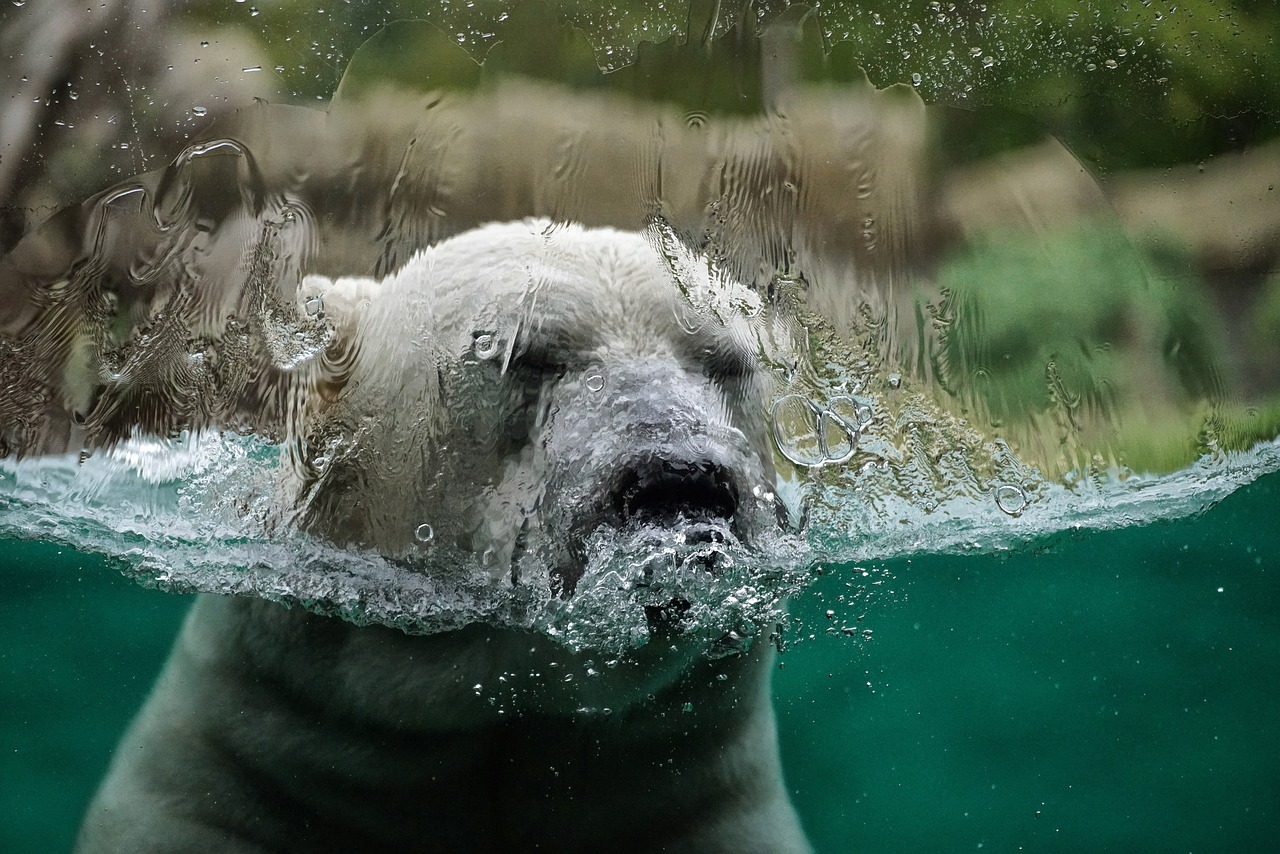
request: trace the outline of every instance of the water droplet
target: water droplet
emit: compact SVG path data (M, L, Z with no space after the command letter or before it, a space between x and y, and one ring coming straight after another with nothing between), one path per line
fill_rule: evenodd
M491 359L497 354L498 348L498 344L497 337L491 333L477 333L474 338L473 343L473 351L477 358L485 360Z
M588 389L593 392L598 392L602 391L605 385L605 379L603 375L599 373L593 373L585 378L585 384Z
M323 299L318 296L307 299L304 305L304 309L307 315L313 317L319 316L323 310Z
M431 542L434 537L434 530L430 524L425 523L418 525L415 530L414 535L416 541L421 544L426 544Z
M208 111L206 107L197 105L191 108L191 113L197 116L201 117L207 115Z
M1019 516L1029 504L1029 500L1026 494L1018 485L1005 484L995 488L994 495L997 505L1002 512L1015 517Z
M695 432L690 435L688 441L689 446L695 453L704 454L710 450L710 438L705 432Z
M888 384L891 389L899 389L902 383L902 379L900 375L895 373L888 376Z
M797 465L808 467L821 465L825 460L823 441L820 437L819 419L822 413L814 403L799 394L791 394L778 399L773 405L771 414L774 437L780 451L788 460Z
M855 453L859 436L859 431L855 422L850 421L843 415L829 407L822 411L819 417L819 436L824 462L836 464L847 462Z

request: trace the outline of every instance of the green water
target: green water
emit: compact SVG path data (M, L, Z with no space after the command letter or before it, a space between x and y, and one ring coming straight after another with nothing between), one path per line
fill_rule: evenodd
M818 851L1273 851L1280 801L1280 732L1275 723L1280 690L1280 476L1274 474L1238 492L1203 516L1172 524L1059 538L1036 552L1009 557L939 557L889 563L895 594L873 598L863 624L874 632L872 641L821 636L785 654L775 683L783 753L797 806ZM0 550L6 592L0 607L0 852L65 851L117 738L150 687L188 600L136 587L96 560L45 545L7 543ZM820 632L829 601L846 589L847 575L829 575L792 609Z

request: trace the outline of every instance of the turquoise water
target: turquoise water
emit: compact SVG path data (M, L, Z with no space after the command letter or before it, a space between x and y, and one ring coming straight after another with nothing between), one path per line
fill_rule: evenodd
M849 589L851 571L830 572L791 609L819 634L781 657L775 688L788 781L810 837L819 851L1273 851L1280 792L1280 734L1275 725L1280 683L1280 475L1270 475L1242 489L1202 516L1145 527L1061 536L1015 555L918 557L877 565L892 577L871 597L862 625L872 630L872 640L821 635L825 608ZM0 607L0 848L14 854L66 850L118 736L150 687L189 599L147 590L128 582L102 561L47 544L5 543L0 549L6 592Z

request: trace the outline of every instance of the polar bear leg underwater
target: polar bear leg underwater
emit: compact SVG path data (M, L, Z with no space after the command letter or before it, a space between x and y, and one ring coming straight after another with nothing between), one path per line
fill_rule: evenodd
M154 691L123 741L81 828L81 852L394 850L399 851L808 851L783 786L769 692L770 651L764 642L742 655L711 659L654 620L652 639L619 666L582 679L590 659L540 635L480 625L422 637L352 624L252 598L201 596L190 614ZM340 544L357 544L393 557L411 550L416 525L430 518L436 538L491 557L503 573L536 552L560 595L570 596L582 573L582 543L594 530L642 519L676 529L692 520L718 519L747 541L777 522L752 491L773 478L749 334L733 320L689 332L677 322L677 295L658 253L639 234L525 223L482 227L431 247L385 281L307 278L300 298L320 293L335 333L323 357L331 363L307 417L313 445L338 436L345 451L294 486L303 526ZM475 686L509 684L498 703Z

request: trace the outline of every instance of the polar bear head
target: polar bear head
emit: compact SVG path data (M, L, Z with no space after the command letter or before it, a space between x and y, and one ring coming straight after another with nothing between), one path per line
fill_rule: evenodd
M567 596L581 577L596 533L642 527L666 532L677 543L713 542L729 536L748 541L778 524L773 497L774 475L765 421L766 379L757 368L759 300L741 285L711 284L706 265L683 264L650 235L532 221L480 227L422 251L386 279L305 277L298 297L309 312L321 312L333 331L311 382L297 451L299 524L337 542L361 545L395 558L443 546L474 555L496 576L546 570L551 589ZM688 277L692 269L703 305L691 305Z

